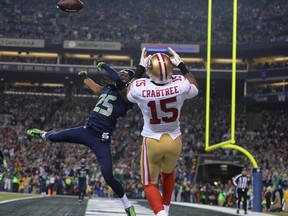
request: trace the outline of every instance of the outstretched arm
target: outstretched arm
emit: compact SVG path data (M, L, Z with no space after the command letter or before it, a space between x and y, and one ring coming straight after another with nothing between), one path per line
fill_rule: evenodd
M115 82L117 88L122 98L126 101L127 101L126 92L127 94L127 89L126 85L122 80L118 73L112 68L107 64L103 62L99 62L101 63L98 63L97 67L101 69L105 69L105 70L108 74L110 79L114 82Z
M131 83L135 80L143 77L143 75L146 71L146 70L148 63L148 62L151 57L151 55L147 56L147 52L145 46L142 50L141 54L140 59L139 65L136 66L136 70L134 75L130 83ZM128 93L130 90L130 86L129 84L127 91Z
M143 75L146 71L146 67L147 69L148 62L151 57L151 55L147 56L147 52L145 46L142 50L141 54L140 59L139 65L136 66L136 71L134 75L132 80L130 81L132 82L137 79L142 78Z
M95 95L99 96L101 93L102 86L101 86L93 81L92 79L88 77L88 75L87 71L81 71L77 74L81 77L82 77L84 83L89 89L93 91Z
M172 64L178 67L182 73L184 77L188 79L190 83L195 85L198 90L199 90L199 87L195 77L194 76L187 68L180 57L172 48L168 47L168 50L171 55L172 53L172 57L170 57Z

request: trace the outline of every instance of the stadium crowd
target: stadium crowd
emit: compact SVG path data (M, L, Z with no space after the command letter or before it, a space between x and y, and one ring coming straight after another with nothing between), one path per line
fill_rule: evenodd
M159 0L149 1L134 1L130 0L120 4L117 0L103 1L85 0L84 7L80 12L72 14L67 14L60 10L55 9L58 1L45 1L40 3L36 0L27 1L23 0L15 2L7 0L3 0L2 5L5 10L1 10L0 27L0 37L7 38L15 38L46 39L55 42L60 42L64 39L71 40L110 41L132 44L135 43L160 43L197 44L205 44L207 40L207 1L197 0L190 1L180 0L176 2L171 0L163 2ZM266 0L255 1L243 0L238 4L238 44L247 44L263 42L288 41L287 26L287 16L288 6L285 0L276 0L272 1ZM224 44L231 43L232 37L233 1L225 0L213 1L213 44Z
M7 183L3 182L0 190L30 193L39 193L40 187L40 170L44 169L47 174L46 178L47 184L47 193L68 194L77 195L77 179L75 175L75 168L79 165L79 161L83 156L88 159L91 171L90 183L95 196L111 196L111 190L106 185L96 165L97 161L88 148L72 144L48 143L40 139L29 139L25 133L27 128L59 129L83 124L88 113L94 106L93 99L77 97L68 98L64 97L16 95L1 94L1 145L9 165L9 173L6 178ZM288 141L287 136L288 128L286 123L288 115L287 109L273 110L262 110L263 124L255 130L247 130L246 108L242 100L237 103L237 117L236 136L237 144L245 148L253 154L263 173L264 193L267 187L277 190L279 184L283 191L288 185L288 168ZM187 102L184 106L182 118L183 140L183 151L176 170L177 184L175 191L175 200L234 206L234 191L231 182L223 182L217 186L207 182L195 182L195 164L199 155L206 153L204 149L205 129L205 99L200 97L191 102ZM123 182L129 198L144 198L140 177L140 169L139 164L140 156L142 117L137 107L119 122L113 135L112 144L115 166L115 175ZM211 101L211 143L218 143L226 139L229 134L229 99L221 98L216 98ZM252 168L249 160L237 151L216 150L209 153L213 155L238 156L245 166ZM225 197L224 201L218 200L220 192Z

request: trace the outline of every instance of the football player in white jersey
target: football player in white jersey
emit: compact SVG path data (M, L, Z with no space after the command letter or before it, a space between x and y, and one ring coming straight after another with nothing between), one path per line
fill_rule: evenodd
M147 199L156 216L168 216L171 199L175 184L174 171L182 148L182 144L179 117L184 100L194 98L198 93L198 85L194 76L190 73L177 53L169 47L168 50L171 55L171 57L163 53L156 53L153 55L146 56L146 49L144 48L141 55L140 63L137 67L135 75L128 89L127 97L130 102L137 103L142 112L144 120L144 125L141 134L143 138L141 157L141 173L142 181ZM161 172L162 178L162 196L157 188L158 177ZM173 65L178 67L183 75L173 75ZM149 77L147 78L142 78L145 71Z

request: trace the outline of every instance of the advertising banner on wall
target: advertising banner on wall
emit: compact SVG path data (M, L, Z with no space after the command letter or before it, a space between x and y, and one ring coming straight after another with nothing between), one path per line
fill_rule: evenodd
M43 48L45 45L45 40L29 39L25 39L7 38L0 38L0 46L5 47L21 47L38 48Z
M63 44L63 48L68 49L80 49L99 50L121 50L121 43L119 42L108 42L90 41L80 41L64 40Z
M141 50L145 47L148 52L168 52L168 49L166 48L171 47L175 52L180 53L199 53L200 51L200 46L195 44L166 44L148 43L142 43L141 46Z
M283 92L285 93L275 94L257 94L247 95L246 98L246 102L249 103L274 103L283 102L287 102L288 98L288 92Z

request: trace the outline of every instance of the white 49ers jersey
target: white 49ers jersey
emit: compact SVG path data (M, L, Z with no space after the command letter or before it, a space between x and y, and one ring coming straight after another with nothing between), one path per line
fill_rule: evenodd
M153 138L159 140L163 134L169 134L173 140L181 135L179 118L180 116L181 108L183 104L185 99L189 99L194 97L198 94L198 90L195 85L191 84L184 76L180 75L172 75L172 81L164 85L157 85L147 78L143 78L135 80L134 82L130 84L130 90L127 95L128 100L133 103L137 103L142 112L144 120L144 126L141 135L145 137Z

